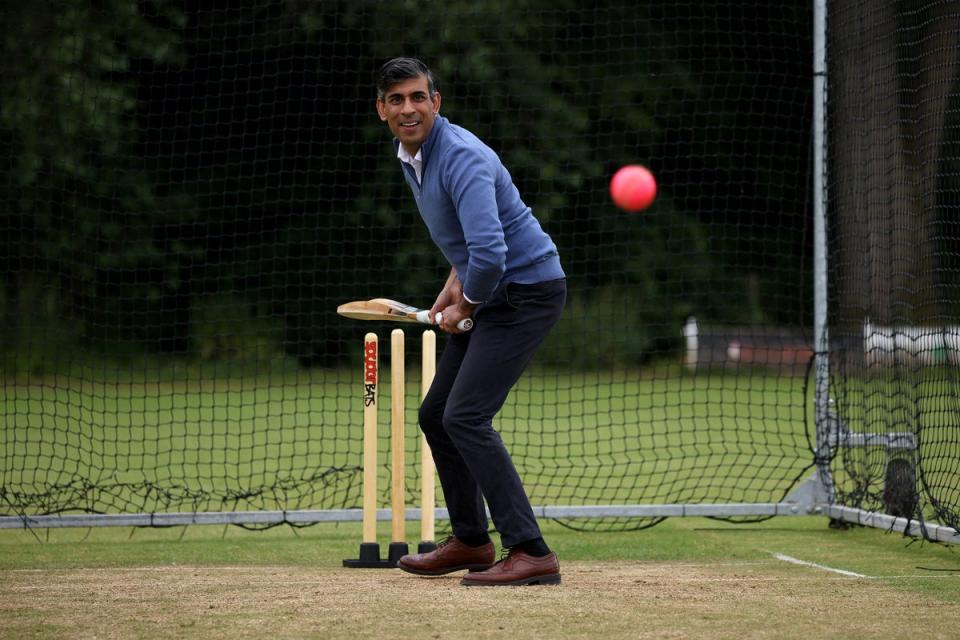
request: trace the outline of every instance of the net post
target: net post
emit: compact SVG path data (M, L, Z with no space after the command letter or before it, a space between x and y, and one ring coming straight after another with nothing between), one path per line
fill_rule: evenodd
M813 241L814 271L814 409L816 436L816 451L815 458L820 481L825 491L828 503L834 500L834 490L829 464L832 457L832 440L830 431L829 376L830 369L829 352L827 284L827 241L826 208L827 196L825 181L827 167L826 148L826 97L827 82L826 52L827 32L826 17L827 11L826 0L813 0L814 31L813 36L813 114L812 131L813 141L812 196L814 236Z

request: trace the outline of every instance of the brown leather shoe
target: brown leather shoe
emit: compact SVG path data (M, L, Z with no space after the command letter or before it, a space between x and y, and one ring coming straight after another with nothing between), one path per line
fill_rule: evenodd
M536 584L551 585L560 584L561 580L559 563L556 554L552 552L546 556L540 557L531 556L519 549L511 549L507 557L485 571L470 571L461 581L461 585L472 586L495 586L532 585Z
M454 536L450 536L438 545L434 551L423 554L410 554L402 556L397 563L398 568L413 574L432 576L444 575L455 571L468 569L481 571L492 566L494 562L495 552L492 542L479 547L470 547L459 540Z

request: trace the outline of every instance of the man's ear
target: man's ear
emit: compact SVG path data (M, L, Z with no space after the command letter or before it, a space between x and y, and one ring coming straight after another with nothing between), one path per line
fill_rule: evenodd
M435 91L432 98L434 114L438 114L439 113L441 102L441 97L440 93Z
M385 122L387 118L384 101L378 98L376 102L376 108L379 116L381 120Z

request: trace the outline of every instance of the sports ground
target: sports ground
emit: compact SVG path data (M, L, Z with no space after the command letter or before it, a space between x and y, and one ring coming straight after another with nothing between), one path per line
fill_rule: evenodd
M564 584L554 587L467 588L459 585L459 575L423 579L394 570L354 570L341 568L341 559L355 556L360 523L318 525L296 530L284 526L258 533L233 527L8 530L0 533L0 638L376 638L887 638L903 633L930 638L955 638L960 618L960 561L950 547L919 542L874 529L831 530L825 518L803 516L739 525L698 518L674 519L640 532L583 533L545 522L546 537L561 557Z

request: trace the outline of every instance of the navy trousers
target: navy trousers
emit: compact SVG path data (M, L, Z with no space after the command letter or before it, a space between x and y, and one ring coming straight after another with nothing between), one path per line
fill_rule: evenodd
M434 381L420 408L419 422L432 451L451 521L453 533L459 537L484 534L488 527L484 504L485 499L504 548L539 537L539 528L518 473L500 436L493 427L493 419L536 352L561 315L566 296L566 282L561 279L534 284L506 284L474 312L475 327L469 333L451 335L438 363Z

